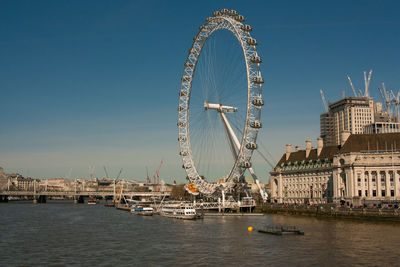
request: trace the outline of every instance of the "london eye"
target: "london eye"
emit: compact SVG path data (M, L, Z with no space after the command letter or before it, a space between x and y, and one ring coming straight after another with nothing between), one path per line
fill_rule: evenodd
M252 27L245 23L245 18L234 10L223 9L214 12L212 17L206 18L206 23L200 26L199 31L195 36L184 65L179 95L178 112L178 138L183 167L186 172L188 180L202 193L210 196L233 191L242 191L246 188L245 171L248 170L261 190L259 183L251 162L253 151L258 148L256 142L258 131L262 126L260 121L261 109L264 104L262 97L262 86L264 82L260 68L262 61L256 49L259 42L251 36Z

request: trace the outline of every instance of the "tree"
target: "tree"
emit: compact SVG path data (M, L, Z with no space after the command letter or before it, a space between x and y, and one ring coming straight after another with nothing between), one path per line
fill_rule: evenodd
M170 198L176 200L189 200L191 199L191 195L187 192L183 185L178 185L174 186L171 192Z

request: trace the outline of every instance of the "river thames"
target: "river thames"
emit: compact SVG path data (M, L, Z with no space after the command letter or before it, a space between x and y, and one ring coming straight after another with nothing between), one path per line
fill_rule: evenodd
M0 266L37 266L50 265L109 266L113 265L126 266L182 266L186 265L203 266L323 266L363 266L400 265L397 246L400 242L400 224L383 222L363 222L347 220L324 219L278 215L223 217L206 216L203 220L189 221L171 219L158 216L144 217L100 205L74 205L70 202L49 202L45 204L17 203L0 204L1 223L0 242ZM247 226L253 226L256 230L261 228L266 224L278 224L295 225L305 232L304 236L289 235L283 236L276 236L247 231Z

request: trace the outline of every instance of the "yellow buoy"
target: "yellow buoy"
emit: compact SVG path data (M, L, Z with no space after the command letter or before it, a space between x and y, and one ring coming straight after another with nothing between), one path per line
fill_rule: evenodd
M251 226L249 226L248 229L249 232L252 232L253 231L253 227Z

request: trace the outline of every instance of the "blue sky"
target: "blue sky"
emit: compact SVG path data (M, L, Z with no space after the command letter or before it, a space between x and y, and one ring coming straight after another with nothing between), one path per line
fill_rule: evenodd
M113 176L124 167L123 178L145 180L147 165L152 176L162 157L166 161L160 172L162 178L168 182L175 180L183 182L185 175L179 159L176 127L178 94L184 61L198 28L213 11L223 8L234 9L245 16L254 29L252 34L260 43L257 50L263 58L262 72L266 82L262 90L266 102L262 115L264 127L259 138L275 160L280 159L286 143L303 146L306 139L316 140L319 134L319 114L324 110L318 89L324 89L328 100L332 102L340 98L344 89L347 96L352 94L345 75L350 74L356 87L362 87L362 71L373 68L373 74L370 89L372 96L379 97L377 87L383 80L388 88L397 90L400 86L400 20L398 16L400 4L396 1L116 1L0 1L0 91L1 95L0 116L0 165L8 172L17 172L37 178L64 177L72 167L72 177L88 177L88 165L96 165L95 176L104 177L103 164ZM262 182L267 182L269 166L265 163L257 169Z

